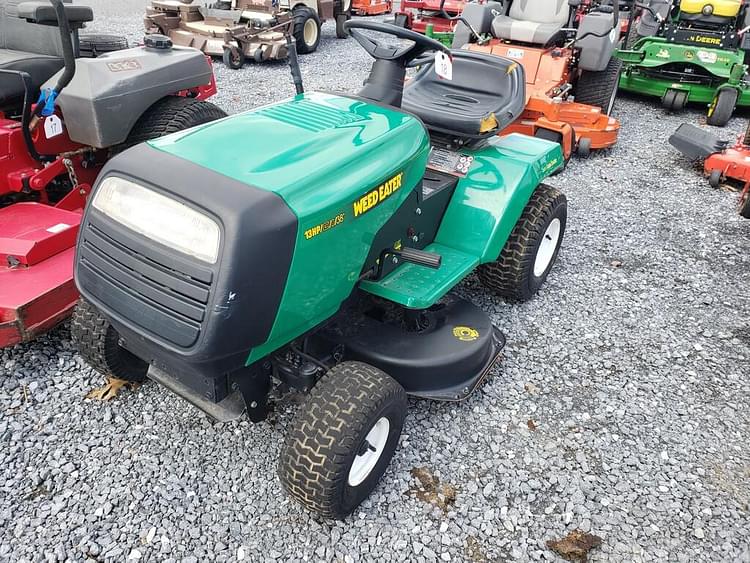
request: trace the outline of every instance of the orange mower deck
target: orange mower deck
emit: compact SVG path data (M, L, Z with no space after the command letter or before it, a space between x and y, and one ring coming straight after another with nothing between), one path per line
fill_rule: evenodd
M353 0L352 5L352 12L357 15L364 16L377 15L390 13L392 9L392 2L389 0Z
M523 46L493 40L487 45L471 45L469 49L485 52L515 60L524 67L526 79L526 107L520 118L503 130L502 135L516 132L534 136L540 131L550 131L561 135L563 151L566 160L576 149L576 144L581 151L590 149L595 150L609 148L616 143L620 126L619 120L606 115L599 107L569 101L565 89L569 81L570 60L573 55L572 50L563 48L550 48L546 49Z

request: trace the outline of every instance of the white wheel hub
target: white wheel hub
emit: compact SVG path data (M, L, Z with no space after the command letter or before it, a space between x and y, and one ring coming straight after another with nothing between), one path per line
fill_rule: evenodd
M311 18L304 23L303 33L305 44L309 46L313 46L316 41L318 33L318 28L316 22Z
M343 10L344 12L348 12L351 6L351 0L343 0L342 4Z
M549 266L552 260L560 238L561 230L561 223L559 218L554 218L548 226L544 234L536 255L533 271L535 277L541 277Z
M363 446L361 450L355 457L349 472L348 479L348 486L355 487L360 485L369 475L375 467L383 452L388 439L390 427L389 420L385 417L381 417L370 430L365 438Z

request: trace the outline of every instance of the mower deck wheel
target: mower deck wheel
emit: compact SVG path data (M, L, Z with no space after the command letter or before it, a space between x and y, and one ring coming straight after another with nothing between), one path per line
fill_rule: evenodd
M612 57L608 63L606 68L601 71L583 71L577 82L575 92L575 101L579 103L599 107L605 115L609 116L613 110L617 94L620 74L622 67L622 60Z
M336 28L336 37L340 39L344 39L349 35L344 28L344 23L352 18L349 13L342 13L337 15L335 24Z
M235 46L233 46L226 48L225 46L223 53L223 62L229 69L238 70L244 66L246 57L243 51Z
M296 49L299 54L307 54L316 51L320 41L320 34L321 22L316 12L307 6L299 5L293 9L294 25L293 33L296 43Z
M592 143L591 139L587 137L582 137L584 138L579 139L576 150L576 152L579 157L586 158L591 155L591 147Z
M725 126L731 118L735 108L738 97L738 92L733 88L722 88L717 93L709 107L707 115L707 124L714 126L721 127Z
M545 184L540 184L531 197L500 255L494 262L480 265L477 271L480 281L489 289L505 297L520 301L528 300L535 295L546 279L557 257L564 234L567 217L567 201L565 195L554 188Z
M104 375L131 382L143 382L146 378L149 364L119 345L119 335L106 318L101 314L97 308L87 301L81 298L74 310L71 322L71 333L72 339L81 355L91 366Z
M343 518L352 512L372 491L385 471L397 446L407 409L406 393L399 383L379 369L361 362L342 362L329 370L314 387L292 421L279 460L278 473L282 485L292 497L310 510L328 518Z
M715 169L710 172L708 180L710 186L714 188L718 188L721 182L722 174L721 170Z
M668 89L662 97L662 106L668 113L677 113L683 110L687 103L688 93L683 91L672 89Z

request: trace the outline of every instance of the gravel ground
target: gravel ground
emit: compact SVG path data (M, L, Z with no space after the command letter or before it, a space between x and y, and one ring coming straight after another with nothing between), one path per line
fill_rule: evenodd
M749 258L750 223L734 214L735 195L714 189L665 142L681 121L702 122L700 110L669 117L649 101L624 97L615 110L624 127L617 148L574 163L551 182L568 193L570 214L567 235L557 267L536 300L516 306L486 296L473 276L458 290L483 306L509 337L504 361L480 391L460 405L412 401L400 449L376 492L345 522L319 521L285 498L275 476L276 459L293 407L281 408L269 422L218 425L153 383L103 405L82 398L102 380L75 355L66 326L34 343L0 351L0 560L121 560L448 561L561 560L544 545L578 527L604 539L590 561L750 561L750 471L748 375L750 371ZM352 40L338 41L327 23L319 53L300 58L307 88L355 91L364 78L370 61ZM216 65L221 92L215 101L230 113L277 99L292 92L286 66L280 63L233 72ZM143 0L89 1L99 10L97 28L138 38ZM456 488L455 501L432 504L430 495L416 495L412 469L425 467L440 479L444 493ZM727 131L738 132L746 122L734 118Z

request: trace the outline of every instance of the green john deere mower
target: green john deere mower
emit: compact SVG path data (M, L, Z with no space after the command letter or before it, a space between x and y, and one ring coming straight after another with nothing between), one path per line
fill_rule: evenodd
M566 225L566 197L541 181L564 164L559 144L515 134L500 138L496 133L522 113L525 101L523 66L485 52L453 51L452 68L443 57L451 52L443 45L418 33L382 23L357 20L346 22L348 31L376 61L359 95L304 93L291 47L296 97L129 149L111 159L97 181L79 235L75 273L83 298L74 316L72 332L83 356L101 371L132 380L153 379L222 422L247 413L254 422L266 417L271 392L291 388L310 393L292 421L277 469L284 488L306 507L328 517L344 517L375 488L397 446L410 396L457 402L469 396L492 370L505 341L486 313L450 290L474 271L492 293L524 301L536 293L555 262ZM419 64L421 70L404 90L406 67Z
M750 78L747 73L747 54L750 48L750 5L745 0L647 0L645 4L635 3L625 48L616 55L624 61L619 87L624 90L660 97L664 108L670 111L681 111L689 101L708 104L708 124L723 127L730 119L736 106L750 106Z

